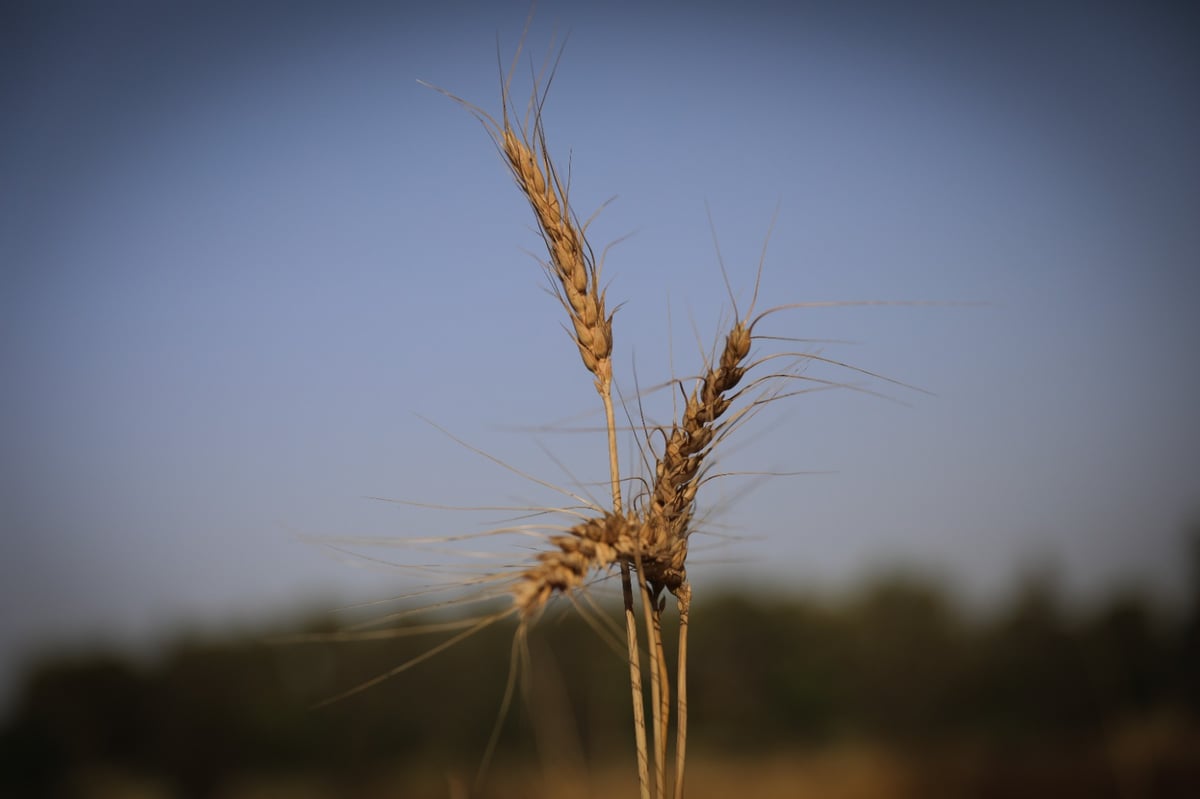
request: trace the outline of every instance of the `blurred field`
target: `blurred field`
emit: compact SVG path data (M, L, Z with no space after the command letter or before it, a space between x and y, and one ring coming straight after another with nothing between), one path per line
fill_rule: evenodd
M1164 609L1131 590L1084 609L1066 609L1049 579L1028 582L989 614L967 613L935 582L897 574L834 597L717 596L698 604L692 618L689 797L1059 797L1196 797L1200 790L1200 589L1184 607ZM20 700L0 732L0 796L125 798L322 799L326 797L600 797L637 795L623 663L572 611L544 618L531 637L533 667L527 692L506 719L493 765L479 792L471 788L504 691L512 629L490 629L396 678L321 710L310 705L389 668L432 644L425 640L279 646L265 642L279 629L223 638L182 636L150 660L115 651L59 652L32 666ZM289 629L335 630L331 617L302 620Z
M1115 740L1109 753L1051 751L1010 760L1005 752L989 752L976 746L921 753L904 752L881 745L846 745L734 757L711 751L699 752L689 774L687 795L696 799L723 799L727 797L854 799L938 797L1194 797L1200 778L1200 740L1193 725L1190 731L1169 726L1156 730L1153 741L1141 740L1128 749ZM268 774L231 776L206 795L226 799L332 799L350 796L371 799L390 797L462 797L477 795L505 799L536 797L578 799L637 795L637 778L629 764L615 764L583 771L503 764L490 775L483 794L470 794L473 774L402 767L340 780L317 774ZM160 799L193 794L170 787L171 782L100 768L79 771L54 794L92 799Z

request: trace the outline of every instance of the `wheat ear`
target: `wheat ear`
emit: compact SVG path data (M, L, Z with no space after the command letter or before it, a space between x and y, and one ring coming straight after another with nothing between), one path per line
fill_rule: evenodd
M705 459L722 427L722 417L735 399L732 394L746 372L752 337L749 322L738 320L726 336L722 351L686 398L680 421L673 424L669 432L663 431L664 447L656 462L654 482L650 494L642 540L642 556L646 563L645 579L650 583L656 595L664 588L675 594L686 581L686 560L696 495Z

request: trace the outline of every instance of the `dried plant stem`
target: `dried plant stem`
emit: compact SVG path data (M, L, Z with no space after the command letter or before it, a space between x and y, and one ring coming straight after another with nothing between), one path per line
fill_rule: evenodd
M641 578L643 567L639 557L636 563L639 574L639 584L646 632L651 688L652 733L655 797L664 797L666 728L667 720L664 716L662 698L664 694L662 661L661 628L658 618L658 610L645 580Z
M636 618L633 608L631 576L628 562L622 559L620 568L625 609L625 616L630 675L631 700L633 708L640 788L643 799L649 799L649 779L640 659L638 649ZM619 516L622 511L622 501L615 419L611 391L611 369L607 374L596 380L596 386L605 408L609 456L613 512ZM657 687L658 670L652 671L652 683ZM657 767L661 773L661 758ZM657 795L662 798L661 786ZM654 732L659 735L657 724Z
M677 702L676 727L676 759L674 789L674 799L682 799L684 787L684 772L686 756L687 720L687 639L691 597L690 584L685 582L675 593L678 605L679 621L679 633L677 657L677 665L678 671L676 680Z
M659 695L657 703L658 707L657 740L655 756L658 781L658 796L665 799L665 781L670 715L670 678L667 665L662 632L662 606L656 603L652 608L651 620L648 626L648 633L652 640L654 663L660 687Z
M633 709L640 789L643 799L649 799L649 779L640 659L638 649L636 618L633 608L631 576L628 562L622 559L620 568L625 609L625 616L630 675L631 700ZM614 514L621 515L622 501L615 419L611 391L611 370L606 376L597 380L596 385L604 406L606 416L613 510ZM652 672L652 683L657 686L657 669ZM661 759L657 768L661 773ZM661 786L657 796L662 797Z
M629 563L623 559L620 564L629 657L631 694L632 698L640 789L642 799L650 799L650 788L643 702L643 693L640 661L638 650L636 619L633 608L633 599Z
M618 455L617 432L611 392L611 377L602 388L598 381L597 386L604 406L608 438L608 444L613 512L619 516L622 512L622 505L621 486Z

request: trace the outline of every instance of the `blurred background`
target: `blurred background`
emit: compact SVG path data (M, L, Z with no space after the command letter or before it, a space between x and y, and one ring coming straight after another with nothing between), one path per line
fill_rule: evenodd
M1187 5L957 4L563 3L538 5L512 90L525 99L534 74L566 39L544 112L550 150L571 175L572 202L588 228L604 261L622 395L652 422L671 418L670 395L632 401L639 389L694 372L731 311L714 236L740 310L748 305L769 228L759 306L830 300L929 301L942 304L785 310L761 332L818 341L804 346L929 392L826 369L817 374L870 390L810 393L771 405L721 451L718 472L779 472L719 479L704 487L705 532L690 560L696 592L693 711L696 789L870 796L949 795L1194 796L1197 780L1200 457L1197 294L1200 289L1200 59L1197 17ZM539 479L585 493L608 475L594 393L538 268L529 212L481 127L459 106L416 81L432 82L492 113L530 6L520 3L127 2L7 2L0 11L0 366L0 720L4 784L27 796L460 795L478 763L503 691L511 630L499 629L370 692L315 714L307 706L399 661L408 647L269 647L273 633L344 625L336 606L419 589L439 554L397 546L381 564L321 544L341 536L444 536L496 526L506 513L433 510L377 501L378 497L460 506L559 505L562 495L470 451L440 429ZM542 757L595 771L575 789L630 783L620 663L567 614L540 627L545 692L510 716L490 795L532 795L521 769ZM569 794L532 765L547 796ZM521 556L520 544L496 542L494 554ZM538 750L545 741L571 741L572 752ZM624 462L638 470L632 435Z

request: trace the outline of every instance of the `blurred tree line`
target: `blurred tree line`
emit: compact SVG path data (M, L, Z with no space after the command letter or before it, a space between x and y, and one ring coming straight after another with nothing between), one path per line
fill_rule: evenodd
M725 594L694 607L690 659L691 753L737 757L870 740L902 754L927 781L921 796L1200 796L1200 579L1185 607L1165 611L1134 590L1079 611L1067 612L1050 578L1029 581L989 615L967 613L938 582L902 574L879 578L837 598ZM0 730L0 796L70 796L79 774L99 768L156 779L178 796L215 797L228 779L246 773L303 774L349 787L382 768L471 771L487 746L506 684L514 627L493 626L385 683L316 710L312 704L386 671L446 638L408 638L360 643L274 645L271 631L247 637L180 639L150 662L113 652L51 657L33 667L13 712ZM622 658L563 601L561 611L540 621L529 638L533 671L503 725L497 758L520 761L572 755L587 761L629 758L628 688ZM338 629L327 616L302 625L311 632ZM1200 578L1200 537L1192 554Z

